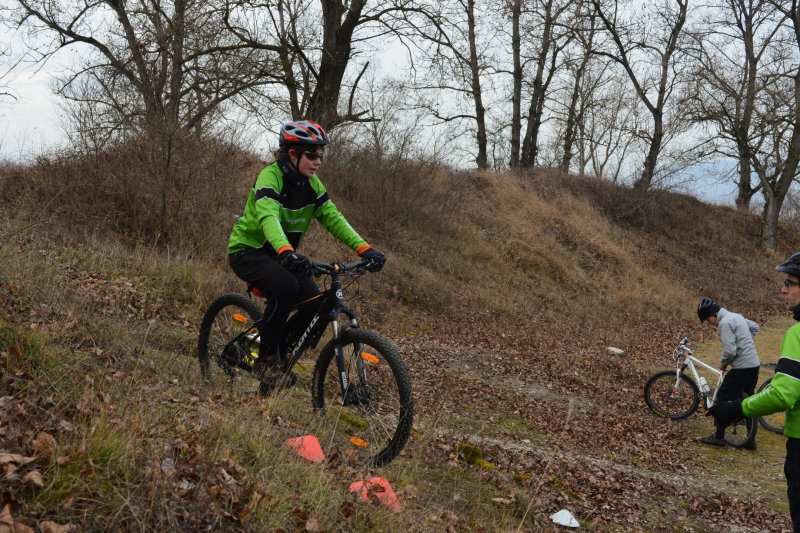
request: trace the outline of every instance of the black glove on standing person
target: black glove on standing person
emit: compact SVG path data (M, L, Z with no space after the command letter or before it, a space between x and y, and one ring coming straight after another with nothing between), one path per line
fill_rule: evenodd
M713 406L706 412L706 416L713 416L716 422L719 426L726 427L735 422L744 418L740 399L736 401L727 401L718 403Z
M311 262L306 256L290 250L286 250L279 255L279 264L288 271L300 277L307 277L311 275Z
M369 248L361 254L362 259L371 261L372 264L367 269L372 272L376 272L380 271L383 267L386 261L386 257L383 253L379 251L374 248Z

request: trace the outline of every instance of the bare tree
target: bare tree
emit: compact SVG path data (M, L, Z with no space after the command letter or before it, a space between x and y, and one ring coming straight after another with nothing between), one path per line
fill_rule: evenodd
M714 126L714 139L726 143L712 142L713 151L735 159L738 163L736 207L748 212L752 196L761 189L761 184L752 185L751 134L758 94L764 90L764 81L770 77L761 75L773 67L763 64L771 60L769 53L785 17L767 0L721 0L708 5L700 28L692 33L695 43L692 54L696 63L691 111L694 120Z
M430 67L423 75L423 80L415 84L416 90L428 92L432 91L444 98L449 94L455 95L454 106L439 106L429 109L434 117L443 123L455 124L466 122L474 135L475 161L478 168L488 168L487 140L487 123L483 83L492 62L486 50L492 40L483 38L479 33L478 21L487 17L488 12L483 12L490 6L479 4L474 0L449 0L416 12L417 17L407 19L413 25L416 34L421 40L417 44Z
M578 169L581 174L591 174L616 183L620 182L628 160L634 154L642 132L640 125L642 121L636 101L627 96L624 81L610 72L607 65L597 64L595 68L587 71L579 103L580 108L579 113L583 118L578 124L577 138L578 152Z
M772 120L762 120L766 130L762 136L763 142L753 151L752 162L761 182L765 199L762 234L762 246L768 250L774 250L777 245L778 223L783 203L792 184L798 177L798 168L800 161L800 11L797 0L792 0L789 4L782 1L774 1L773 5L791 21L791 39L788 45L786 67L783 72L776 75L774 86L767 91L768 97L767 102L773 106L764 106L764 114Z
M681 45L684 35L683 29L687 19L688 0L669 0L659 4L644 4L642 12L637 12L631 2L592 0L592 4L612 42L612 50L597 50L599 54L607 56L620 64L627 74L637 96L652 116L652 128L648 134L649 147L640 176L635 183L636 188L648 189L653 181L658 160L663 145L665 132L664 116L666 103L681 80L685 66L682 60L684 53Z
M563 134L562 155L559 167L565 172L568 172L574 155L574 147L576 143L579 129L584 119L584 115L581 96L584 92L585 79L593 53L597 18L593 12L576 16L576 25L575 32L577 44L575 57L565 61L565 67L571 78L564 117ZM595 83L600 82L599 77Z
M574 36L571 22L562 20L569 12L573 4L571 0L538 0L535 11L537 16L533 24L539 31L533 30L529 34L537 34L531 62L533 71L530 80L530 98L526 128L523 137L520 158L520 167L535 166L539 147L539 137L544 118L545 104L551 83L559 67L559 58L562 51Z
M261 51L256 51L224 35L218 4L196 0L174 0L166 4L150 0L77 2L73 4L55 4L46 0L16 0L16 27L32 36L29 47L41 63L68 47L77 46L89 52L80 66L59 85L59 92L78 99L83 92L70 90L77 80L92 79L90 86L95 92L83 96L113 111L130 125L167 131L188 130L200 124L223 103L252 88L280 81L272 75L274 60Z
M369 3L365 0L353 0L346 2L327 0L278 0L265 5L255 0L224 0L226 28L248 47L274 52L280 60L273 73L281 79L286 92L285 110L295 119L311 117L327 128L333 128L344 122L376 121L366 110L356 110L358 85L369 65L369 61L357 61L358 57L371 47L377 46L386 36L400 36L408 14L422 12L414 0L382 0ZM257 102L250 108L257 111Z
M191 175L181 173L177 166L185 137L203 133L221 106L259 87L280 82L272 73L275 69L274 52L249 47L224 30L221 3L196 0L174 0L167 2L152 0L85 0L72 3L54 3L48 0L15 0L13 12L6 12L6 24L13 24L28 41L29 52L37 63L43 63L67 48L81 49L81 63L58 84L58 92L76 103L83 126L89 130L107 130L106 140L118 138L133 139L149 156L144 160L151 191L140 185L140 192L157 197L158 234L167 236L179 211L184 208L183 195L192 181ZM134 209L132 202L122 202L126 208ZM103 142L99 136L92 141Z
M7 81L10 74L19 63L19 60L15 61L11 61L12 54L10 48L2 43L0 43L0 101L5 100L17 100L16 96L9 86Z
M523 5L523 0L511 0L510 8L512 23L512 75L512 111L510 148L511 152L509 164L511 168L519 168L520 160L521 138L522 110L521 112L522 96L523 71L521 55L521 43L520 22Z

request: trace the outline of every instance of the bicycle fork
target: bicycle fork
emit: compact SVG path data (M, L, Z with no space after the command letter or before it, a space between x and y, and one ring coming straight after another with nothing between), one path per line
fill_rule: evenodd
M345 352L343 344L341 340L341 328L337 320L333 320L331 324L333 339L333 343L335 350L335 356L342 396L342 405L347 406L352 405L356 405L369 400L366 372L364 362L362 359L360 344L356 343L353 346L356 375L359 383L351 383L347 373L347 362L345 358ZM352 316L351 319L350 327L358 327L357 321Z

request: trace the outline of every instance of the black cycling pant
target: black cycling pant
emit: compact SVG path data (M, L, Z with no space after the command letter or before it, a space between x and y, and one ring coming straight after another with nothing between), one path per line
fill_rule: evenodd
M793 526L793 532L800 533L800 439L791 438L787 438L786 449L786 457L784 467L784 471L787 482L787 492L789 503L789 508Z
M287 319L292 306L319 294L319 289L312 277L301 278L282 267L275 257L260 249L246 249L246 250L229 255L229 263L233 271L239 278L257 288L268 297L260 330L261 341L259 355L276 355L283 357L286 348L284 335L289 338L296 338L300 336L318 310L323 298L318 298L300 306L297 311L287 323Z
M750 396L754 394L759 375L759 367L752 367L750 368L738 368L728 371L720 388L717 394L716 403L727 401L741 400L744 395ZM725 427L716 426L716 437L722 439L724 436Z

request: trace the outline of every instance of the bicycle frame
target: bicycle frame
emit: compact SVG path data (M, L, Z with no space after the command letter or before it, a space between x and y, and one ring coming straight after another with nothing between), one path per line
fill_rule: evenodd
M356 269L365 263L361 261L348 264L334 264L314 263L318 273L330 275L332 286L306 302L318 299L323 299L320 309L314 316L305 330L299 337L288 346L286 356L282 358L282 366L284 371L288 373L298 361L302 355L309 347L315 348L327 327L331 324L333 340L336 351L336 360L339 379L343 397L347 397L346 392L349 385L346 372L344 357L339 341L341 330L338 320L339 315L345 315L350 319L350 323L345 327L359 327L355 312L344 304L343 288L339 278L341 273ZM233 338L230 344L237 342L242 336L253 342L260 342L260 335L256 332L252 332L252 328ZM357 358L358 375L365 379L362 360ZM254 328L258 328L261 320L253 324Z
M689 339L683 339L676 350L676 360L684 359L679 364L676 371L676 391L680 380L680 376L688 367L696 384L700 387L701 381L699 372L697 371L696 364L711 372L717 376L717 382L711 397L701 388L700 393L705 401L705 406L707 409L713 406L716 400L716 397L724 379L724 372L705 363L699 359L693 356L693 351L685 345Z

